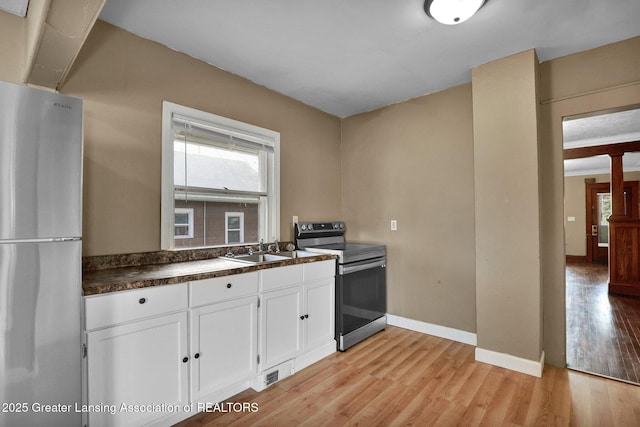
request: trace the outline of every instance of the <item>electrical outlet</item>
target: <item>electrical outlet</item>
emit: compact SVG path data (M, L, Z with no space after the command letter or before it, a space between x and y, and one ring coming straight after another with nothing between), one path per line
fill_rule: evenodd
M390 227L392 231L397 231L397 220L391 220Z
M297 222L298 224L298 216L296 215L295 214L292 218L292 223L294 226Z

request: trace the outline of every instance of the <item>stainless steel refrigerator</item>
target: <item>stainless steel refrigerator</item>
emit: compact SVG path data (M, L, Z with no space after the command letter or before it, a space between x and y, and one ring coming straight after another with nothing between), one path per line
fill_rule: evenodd
M0 81L0 406L0 426L79 426L82 422L82 414L76 411L82 400L81 281L81 206L83 129L82 124L82 100L62 95Z

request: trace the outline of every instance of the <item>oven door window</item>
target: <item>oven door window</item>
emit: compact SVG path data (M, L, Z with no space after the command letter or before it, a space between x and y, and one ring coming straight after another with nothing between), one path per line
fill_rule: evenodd
M386 314L386 267L378 266L345 274L338 275L337 309L337 314L336 335L344 335L357 329Z

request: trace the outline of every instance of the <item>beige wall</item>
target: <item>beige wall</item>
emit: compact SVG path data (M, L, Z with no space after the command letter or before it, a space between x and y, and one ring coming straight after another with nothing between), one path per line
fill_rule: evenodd
M473 140L471 86L467 84L343 120L342 152L343 198L343 216L348 226L347 238L351 240L380 242L388 246L388 310L391 314L475 333L475 265L474 232ZM398 220L398 231L390 231L390 219Z
M640 36L626 41L541 63L541 142L540 173L542 192L542 219L543 241L540 254L543 268L544 344L546 359L551 364L562 366L565 362L565 315L564 258L564 179L562 153L562 117L640 103Z
M24 83L23 79L26 51L26 20L5 12L0 12L0 80L17 83Z
M586 256L587 252L586 243L586 209L585 204L586 200L584 179L589 178L595 178L596 182L610 182L610 174L596 174L598 175L580 176L567 176L564 180L564 212L565 240L566 254L574 256ZM625 181L636 181L640 180L640 172L625 172L624 177ZM575 221L568 221L567 217L575 217Z
M531 50L477 67L472 70L475 188L477 336L479 348L539 362L542 352L542 314L541 304L539 192L538 171L537 69L538 61L535 51Z
M60 92L83 98L85 114L84 199L84 255L91 255L160 250L161 116L162 101L166 100L281 132L281 240L292 240L291 216L298 215L301 220L338 219L341 213L340 188L340 119L303 104L197 60L102 22L98 20Z

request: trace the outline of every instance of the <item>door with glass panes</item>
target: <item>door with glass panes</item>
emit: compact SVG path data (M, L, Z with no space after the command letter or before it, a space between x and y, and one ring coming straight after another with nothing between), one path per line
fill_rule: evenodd
M587 257L588 261L593 262L608 263L609 241L609 226L608 219L611 214L611 202L610 183L606 182L604 183L590 183L586 184L586 203L587 247ZM638 184L636 180L632 182L625 182L624 186L625 198L625 215L631 218L638 218Z

